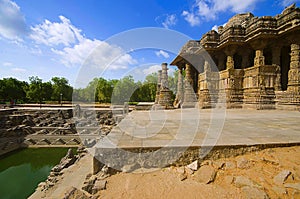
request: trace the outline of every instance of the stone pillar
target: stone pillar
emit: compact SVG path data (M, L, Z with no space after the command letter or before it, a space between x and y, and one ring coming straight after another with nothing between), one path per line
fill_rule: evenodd
M161 66L162 66L161 81L161 90L167 88L168 88L168 75L167 70L168 72L167 63L162 63Z
M170 109L173 108L172 101L172 94L168 87L168 76L167 72L168 68L167 67L167 63L162 63L161 66L162 66L161 81L161 86L159 96L158 104L162 107L166 109Z
M177 90L176 98L174 102L174 107L177 108L181 107L181 105L183 102L183 97L184 93L183 88L183 83L182 68L178 68L178 75Z
M298 44L292 44L291 47L291 56L290 69L288 73L288 91L294 94L300 94L300 45Z
M193 79L191 73L191 71L192 69L190 64L186 64L185 67L186 67L185 72L186 72L184 82L184 101L182 105L183 108L194 108L196 104L197 100L193 87Z
M158 72L157 87L156 93L155 104L158 104L160 91L161 87L161 82L162 70L159 70Z
M234 60L233 55L229 55L227 56L226 69L234 69Z
M280 60L280 56L281 48L277 47L273 47L272 50L272 65L276 66L275 78L274 87L275 91L280 91L282 90L281 85L281 77Z
M255 52L256 55L254 59L254 66L260 66L265 65L265 58L263 54L263 50L259 49L261 50L256 50L256 54Z
M192 87L193 84L193 80L191 72L192 73L191 69L192 71L191 65L189 64L184 65L186 66L186 71L185 69L186 73L185 79Z

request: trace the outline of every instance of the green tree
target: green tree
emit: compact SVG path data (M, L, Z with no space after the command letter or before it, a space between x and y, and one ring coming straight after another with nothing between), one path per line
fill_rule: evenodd
M103 78L99 78L96 90L97 101L101 102L102 103L107 103L111 101L112 92L113 92L114 85L112 81L107 81L107 80Z
M69 85L69 83L67 79L63 77L53 77L51 80L53 87L52 100L56 101L57 99L59 102L62 96L62 100L67 101L71 101L72 99L73 88Z
M3 78L5 79L0 80L0 99L7 101L7 100L11 101L12 100L19 100L26 101L26 90L28 86L28 83L24 81L20 81L14 78Z
M135 96L133 96L134 91L137 89L137 85L136 85L132 76L126 76L123 78L115 85L114 86L112 97L112 103L117 104L122 104L125 102L131 101L135 101Z
M42 84L42 79L41 79L36 76L32 76L28 78L30 82L28 90L26 94L27 94L27 96L31 102L42 102L43 97L43 93L45 93L41 90L43 89Z

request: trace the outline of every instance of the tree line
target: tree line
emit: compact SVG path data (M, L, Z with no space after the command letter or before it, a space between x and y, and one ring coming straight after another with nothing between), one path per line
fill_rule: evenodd
M39 103L47 101L60 101L61 100L66 101L70 101L72 98L73 88L69 84L68 80L63 77L53 77L49 82L43 82L40 78L36 76L31 76L33 77L29 77L29 82L19 80L15 78L6 78L0 79L0 99L2 102L10 102L14 101L14 103Z
M3 102L28 103L60 102L60 100L65 101L91 102L108 103L141 102L152 102L155 100L157 85L157 73L153 73L145 77L144 81L138 81L136 82L132 76L126 76L118 80L114 79L112 80L108 80L101 77L99 78L95 78L91 81L88 84L85 88L73 88L65 77L53 77L49 82L44 82L39 77L35 76L29 77L29 82L19 80L15 78L6 78L0 79L0 101ZM171 90L176 92L176 83L177 75L175 71L174 77L169 77L169 86ZM175 96L175 92L174 92L173 96Z

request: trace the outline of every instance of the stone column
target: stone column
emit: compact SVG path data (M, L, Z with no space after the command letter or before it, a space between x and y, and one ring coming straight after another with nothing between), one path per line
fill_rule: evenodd
M186 66L185 71L186 72L184 82L184 101L182 105L183 108L194 108L196 104L197 100L193 87L193 79L191 73L191 65L186 63L185 68Z
M159 70L158 72L157 87L156 93L155 104L157 104L159 100L159 96L161 87L161 82L162 70Z
M291 56L290 69L288 75L288 91L294 94L300 94L300 45L298 44L292 44L291 47Z
M185 82L186 80L188 84L189 83L192 87L193 83L193 79L191 73L191 69L192 71L190 64L186 64L185 67L186 65L186 69L185 72L186 70Z
M159 96L158 104L162 107L166 109L170 109L173 108L173 104L171 100L172 100L172 94L168 87L168 76L167 72L168 68L167 67L167 63L162 63L161 66L162 66L161 79L161 86Z
M161 66L162 66L161 81L161 90L169 87L168 84L168 77L167 70L168 72L167 63L162 63Z
M255 53L256 55L254 59L254 66L260 66L265 65L265 58L263 54L263 50L260 49L255 51L257 52Z
M280 60L280 56L281 48L277 47L273 47L272 50L272 65L276 66L276 71L275 75L276 75L275 79L274 86L275 91L280 91L282 90L281 85L281 77Z
M178 75L177 90L176 98L174 102L174 107L177 108L181 107L181 105L183 102L183 97L184 93L183 88L183 83L182 68L178 68Z
M234 69L234 60L233 55L227 55L226 69Z

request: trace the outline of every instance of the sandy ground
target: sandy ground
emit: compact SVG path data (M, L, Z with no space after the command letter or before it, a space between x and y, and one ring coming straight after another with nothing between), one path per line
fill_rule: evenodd
M107 181L106 188L92 195L82 190L87 175L91 175L91 165L92 157L87 155L74 165L64 171L63 175L57 184L45 192L35 193L34 198L63 198L71 187L75 187L77 191L65 198L101 198L105 199L112 198L188 198L266 198L300 198L300 146L292 146L294 147L275 148L265 149L261 151L230 158L214 160L208 160L199 162L199 167L197 171L193 171L186 167L171 167L154 170L147 170L143 173L118 173L104 179ZM100 178L98 173L92 177ZM134 172L140 172L139 170Z
M173 167L161 169L157 171L137 174L133 173L121 173L108 177L106 190L100 191L99 198L265 198L300 198L300 146L296 147L278 148L268 149L258 152L227 159L221 159L214 161L207 161L202 163L209 167L214 168L216 175L214 181L208 184L199 181L199 176L201 179L201 169L191 174L187 173L187 178L183 181L182 169ZM274 177L286 169L291 172L283 183L275 184ZM247 179L251 182L237 182L236 178L244 180ZM294 184L294 188L285 188L293 186L290 184ZM262 191L256 194L257 190ZM264 197L263 193L267 194Z

